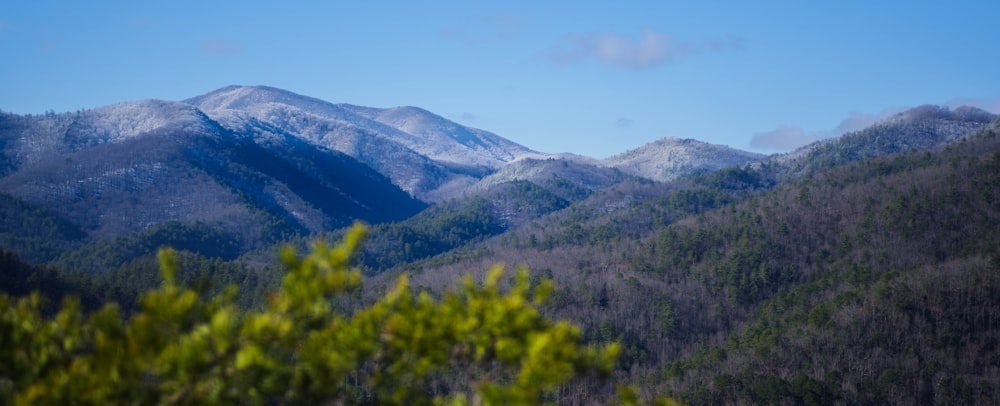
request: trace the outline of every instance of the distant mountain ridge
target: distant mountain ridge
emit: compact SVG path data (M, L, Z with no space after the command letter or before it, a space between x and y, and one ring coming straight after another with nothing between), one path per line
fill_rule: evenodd
M640 147L602 160L599 165L617 168L627 173L659 181L669 181L688 174L712 171L728 167L743 165L756 160L762 159L765 155L735 149L720 145L711 144L691 139L683 139L675 137L666 137Z
M204 130L218 125L209 121L204 113L193 107L182 103L158 100L141 101L121 103L97 108L74 114L68 114L38 116L33 119L12 115L5 115L0 135L4 137L3 152L9 165L16 167L41 161L59 154L72 152L106 143L121 142L145 133L161 129L179 130L197 128Z
M696 155L687 150L705 149L702 142L688 141L672 150L686 161L653 174L639 166L618 170L628 161L600 161L568 154L541 154L490 132L463 126L417 107L376 108L333 103L266 86L231 86L179 102L159 100L126 102L70 113L28 116L0 113L0 210L27 219L16 224L52 224L21 233L0 233L0 246L21 247L31 262L51 262L53 253L76 249L98 250L96 243L116 238L155 238L163 243L184 245L185 233L207 233L226 240L229 256L294 235L327 231L359 219L374 223L405 219L430 203L471 196L505 196L501 215L512 220L518 191L576 201L602 189L638 177L662 180L731 163L701 162L718 160L721 155ZM541 211L525 208L514 223L522 223ZM529 182L539 188L526 184L511 188L509 182Z
M259 293L250 303L266 304L267 280L278 281L276 243L305 246L316 239L339 240L345 224L358 218L373 224L355 262L370 278L348 301L376 297L406 271L413 291L434 295L469 273L478 279L499 262L532 269L531 279L552 279L554 288L543 311L576 324L587 342L619 342L622 350L614 375L641 384L642 397L665 394L691 404L996 404L1000 393L1000 352L1000 209L1000 117L974 108L916 107L860 130L782 154L764 156L692 140L666 138L604 160L529 152L414 107L383 109L329 103L272 88L231 87L183 102L147 100L70 113L38 116L0 115L0 261L17 264L8 252L53 269L94 272L87 277L10 265L0 280L23 290L66 280L93 299L135 303L134 286L157 286L154 252L163 244L194 252L181 254L198 290L214 280ZM566 403L587 403L608 386L559 389L555 396Z
M431 204L455 200L453 207L473 207L495 218L498 232L525 224L567 206L577 215L601 216L687 186L680 184L660 188L651 182L671 183L689 176L734 168L719 181L766 187L838 164L909 150L924 150L955 142L996 117L979 109L926 106L912 109L856 133L811 145L789 154L766 156L689 139L665 138L603 160L569 154L540 153L484 130L463 126L417 107L376 108L333 103L265 86L230 86L180 102L152 100L121 103L72 113L23 116L0 112L0 211L18 219L3 222L12 231L0 232L0 246L17 247L33 262L50 262L56 253L77 249L97 249L95 243L115 238L154 238L166 244L182 244L186 233L206 233L225 240L228 257L293 236L328 231L359 220L376 223L403 221ZM742 179L741 168L762 168L759 179Z
M411 271L411 284L433 292L452 283L456 274L484 271L496 263L519 264L552 279L558 288L547 311L577 323L592 340L618 340L624 347L621 373L648 384L647 395L667 393L691 404L882 404L997 404L998 381L996 372L982 367L995 359L1000 327L1000 262L997 202L1000 179L1000 118L982 111L931 106L911 110L859 131L745 165L666 182L615 185L517 228L418 262L400 264L371 283L377 291L401 272ZM612 208L602 215L591 207Z
M924 151L939 148L968 136L991 123L998 116L977 108L965 106L952 109L943 106L923 105L899 113L859 131L847 133L839 137L818 141L791 152L772 156L755 164L769 166L779 180L801 177L833 166L896 153L911 151Z
M217 230L241 250L266 246L298 233L314 233L347 225L356 220L380 222L406 218L425 207L376 171L348 156L284 134L265 139L230 131L190 104L161 101L139 101L73 113L29 117L6 114L0 115L0 140L3 174L0 178L0 200L14 216L56 216L56 220L38 220L45 222L65 222L81 232L64 233L70 240L53 239L29 229L0 235L0 246L24 246L29 239L35 245L70 247L141 232L173 221L188 227L202 222ZM26 259L45 262L54 259L27 254ZM53 251L40 246L38 252Z
M410 107L383 109L331 103L278 89L260 86L231 86L184 101L197 107L226 127L236 131L254 133L260 136L288 133L319 145L348 154L381 172L403 189L426 200L437 200L454 189L473 183L478 178L507 163L526 157L537 157L545 155L485 131L462 126L422 109Z
M486 131L460 125L418 107L377 108L333 103L266 86L231 86L183 101L197 107L224 126L234 131L264 137L279 133L287 133L319 145L348 154L381 172L403 189L426 201L437 201L461 195L466 188L481 189L480 180L512 163L525 159L551 159L572 161L579 165L616 168L628 174L658 181L668 181L684 175L745 164L764 157L759 154L689 139L665 138L601 161L569 154L541 153Z

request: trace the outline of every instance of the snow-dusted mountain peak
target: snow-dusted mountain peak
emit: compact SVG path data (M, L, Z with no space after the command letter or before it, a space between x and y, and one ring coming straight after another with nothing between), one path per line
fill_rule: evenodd
M214 118L225 115L233 115L233 111L241 111L263 121L285 120L289 115L297 115L304 119L312 118L332 122L327 127L350 126L384 136L410 149L435 160L463 165L494 168L522 157L539 155L534 151L486 131L463 126L421 108L409 106L389 108L377 108L333 103L283 90L264 86L230 86L184 101L202 109ZM318 138L326 138L319 134L312 134Z
M461 125L421 108L409 106L381 109L344 105L344 108L375 121L386 125L413 136L408 146L437 160L495 168L507 163L526 157L541 157L545 156L490 132Z
M707 143L691 139L683 139L675 137L665 137L635 149L604 159L599 165L618 168L627 173L659 181L668 181L686 174L720 169L725 167L742 165L760 159L763 155Z
M884 123L913 123L921 121L956 121L985 124L989 122L993 119L994 115L979 108L968 106L962 106L952 109L946 106L928 105L923 105L900 112L896 114L884 121Z
M230 86L184 101L202 110L211 118L230 130L260 138L292 136L320 146L343 152L369 165L393 180L395 184L415 195L425 197L438 194L433 191L446 185L465 184L472 181L469 177L478 178L510 162L527 157L545 156L487 131L463 126L423 109L415 107L378 108L333 103L283 90L264 86Z
M228 86L200 96L185 100L184 102L195 105L204 110L218 110L222 109L243 110L264 104L281 104L315 109L330 108L333 104L322 100L297 94L286 90L264 86Z
M127 102L106 106L83 112L75 116L69 132L77 138L93 143L116 142L155 130L166 128L174 129L195 128L204 128L209 120L202 112L190 105L178 102L159 100L142 100L144 101Z

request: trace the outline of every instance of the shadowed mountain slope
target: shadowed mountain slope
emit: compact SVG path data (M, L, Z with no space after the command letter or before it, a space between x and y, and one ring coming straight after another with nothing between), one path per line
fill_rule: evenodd
M356 220L380 222L408 217L426 206L390 183L388 179L345 154L325 149L286 135L261 139L227 130L189 104L145 100L74 113L33 117L9 115L0 116L6 172L0 180L0 192L26 204L39 207L78 228L85 235L77 244L123 236L173 221L185 224L204 223L239 242L235 245L245 248L259 247L299 233L312 233L347 225ZM2 246L18 246L17 241L0 242Z

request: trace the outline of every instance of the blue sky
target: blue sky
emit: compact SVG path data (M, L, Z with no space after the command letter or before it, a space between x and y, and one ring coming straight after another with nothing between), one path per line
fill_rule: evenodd
M780 151L859 127L904 108L925 104L971 104L996 112L1000 109L1000 27L1000 1L711 1L445 1L433 2L243 1L239 2L169 1L86 2L10 1L0 11L0 110L18 113L62 112L148 98L182 100L232 84L273 86L330 101L377 107L416 105L461 123L491 131L537 150L607 157L669 135L764 152Z

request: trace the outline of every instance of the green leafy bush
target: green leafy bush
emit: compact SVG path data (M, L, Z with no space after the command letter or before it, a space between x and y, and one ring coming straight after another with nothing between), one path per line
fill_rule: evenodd
M575 376L610 373L620 349L616 343L600 348L582 345L580 330L567 322L552 322L542 317L536 308L553 289L549 280L532 286L526 270L518 271L509 289L501 289L503 270L498 267L480 285L467 276L460 287L438 298L410 292L405 275L376 303L349 315L338 312L330 305L333 297L361 287L362 274L347 263L364 235L364 228L356 225L335 248L318 242L311 253L303 258L289 248L281 255L289 273L262 311L242 311L234 304L235 288L209 299L176 283L176 254L169 250L160 251L163 286L144 294L139 310L126 321L113 303L87 315L76 300L65 300L54 314L45 313L45 300L37 293L20 299L0 295L0 404L316 404L329 402L395 404L464 403L509 404L541 403L552 390ZM624 389L621 401L635 401L633 393Z

